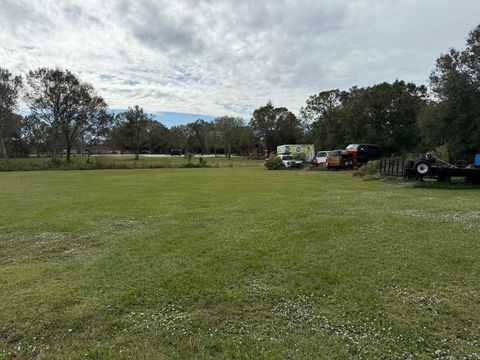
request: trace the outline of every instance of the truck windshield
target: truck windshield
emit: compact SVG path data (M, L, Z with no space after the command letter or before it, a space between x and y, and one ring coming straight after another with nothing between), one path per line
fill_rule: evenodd
M358 145L356 144L351 144L347 146L346 149L349 150L355 150Z

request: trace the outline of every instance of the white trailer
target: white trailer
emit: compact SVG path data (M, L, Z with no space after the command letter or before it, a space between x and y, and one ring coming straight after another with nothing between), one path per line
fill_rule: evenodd
M306 160L307 162L311 162L315 157L315 152L314 145L312 144L287 144L283 145L277 146L277 154L289 154L294 155L298 154L303 153L306 155Z

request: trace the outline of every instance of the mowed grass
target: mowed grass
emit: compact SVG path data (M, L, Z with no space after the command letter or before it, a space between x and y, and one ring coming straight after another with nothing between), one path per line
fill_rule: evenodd
M259 168L178 169L0 173L0 358L89 359L119 358L218 359L252 358L256 359L435 358L478 358L480 354L480 189L471 188L453 189L418 188L410 184L358 180L346 172L268 171L261 167Z

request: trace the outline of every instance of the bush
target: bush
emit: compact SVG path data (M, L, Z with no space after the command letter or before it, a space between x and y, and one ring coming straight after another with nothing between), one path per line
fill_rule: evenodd
M352 174L355 176L362 177L379 177L380 175L380 161L378 160L374 160L368 162L364 165L360 167L357 171Z
M444 144L444 145L436 147L437 148L433 149L432 153L436 155L436 157L444 161L450 161L450 155L448 147L448 144Z
M272 156L270 156L265 162L265 167L270 170L273 170L284 169L285 167L281 159L278 157L274 155Z
M294 154L295 158L298 160L300 160L304 162L305 164L307 161L307 156L305 152L299 152L301 153Z

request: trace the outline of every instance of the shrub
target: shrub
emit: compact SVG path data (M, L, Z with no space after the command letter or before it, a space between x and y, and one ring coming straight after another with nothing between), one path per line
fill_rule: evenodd
M448 147L448 144L444 144L444 145L439 146L434 149L431 152L435 154L438 158L444 161L450 161L450 155Z
M305 152L299 152L301 153L294 154L295 158L298 160L300 160L304 162L305 164L307 161L307 156Z
M265 162L265 167L270 170L273 170L284 169L285 167L281 159L278 157L274 155L271 155Z
M360 167L357 171L353 173L354 176L365 177L376 177L380 175L380 161L378 160L374 160L368 162L364 165Z

